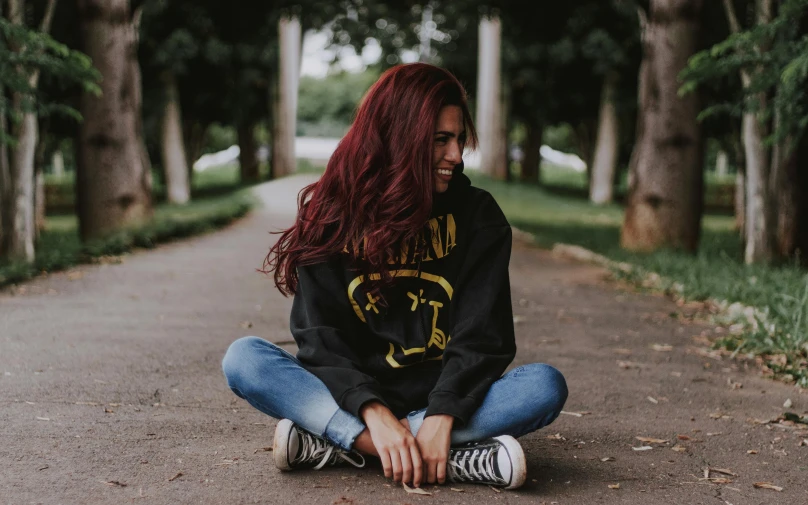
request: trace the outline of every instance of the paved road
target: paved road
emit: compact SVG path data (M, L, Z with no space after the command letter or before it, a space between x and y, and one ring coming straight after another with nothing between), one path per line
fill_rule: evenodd
M434 503L590 504L595 503L660 504L808 504L808 447L797 445L808 434L786 426L754 424L747 419L772 419L783 412L782 402L791 397L793 411L805 412L808 401L792 387L764 379L741 364L710 358L699 351L698 336L714 328L670 315L683 311L666 299L624 291L604 280L604 272L593 267L552 258L549 253L522 245L515 247L511 269L519 351L514 365L542 360L559 368L568 378L571 394L565 410L586 416L564 415L550 427L522 439L529 463L529 483L519 491L498 493L486 487L463 486L435 488L432 496L415 496L387 483L378 466L362 471L347 469L279 474L272 465L271 440L275 422L255 411L226 388L219 363L231 340L252 333L295 349L287 332L290 301L276 294L269 279L255 272L273 238L266 232L288 224L294 213L294 196L308 179L296 177L262 185L257 190L268 205L223 231L123 257L121 263L79 267L0 292L0 504L193 503L373 504ZM711 473L732 482L716 483L702 480L705 466L729 470L738 476ZM782 492L752 488L762 480L784 487ZM666 444L642 443L636 436L665 439ZM653 344L672 346L670 351L654 350Z

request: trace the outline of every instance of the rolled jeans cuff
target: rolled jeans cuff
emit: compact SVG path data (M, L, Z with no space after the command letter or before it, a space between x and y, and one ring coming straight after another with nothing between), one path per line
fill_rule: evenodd
M328 422L325 429L324 436L330 441L345 450L351 450L355 440L367 427L357 418L342 409L338 409Z

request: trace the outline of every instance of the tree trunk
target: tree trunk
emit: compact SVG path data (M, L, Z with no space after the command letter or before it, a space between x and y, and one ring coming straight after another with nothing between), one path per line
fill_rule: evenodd
M632 173L627 206L621 234L621 246L629 250L650 251L665 247L679 248L695 253L699 242L703 204L703 149L697 114L699 109L696 96L691 94L681 98L678 94L679 83L677 77L697 48L700 20L703 4L703 0L651 0L648 21L643 34L644 53L639 76L639 103L637 137L630 167Z
M239 157L240 169L240 180L242 184L250 184L260 181L259 168L259 162L257 156L257 147L254 133L255 123L251 122L238 124L237 132L240 151Z
M40 124L40 139L35 150L34 167L34 211L35 233L35 244L46 225L46 204L45 187L44 168L46 156L46 143L44 139L47 132L47 126Z
M6 257L11 260L33 262L35 257L34 180L34 159L37 142L38 130L37 116L32 112L23 112L21 122L13 129L13 134L17 143L11 150L10 162L11 188L10 195L9 218L11 225L7 238L7 246ZM22 111L22 97L18 96L13 97L14 108L18 111Z
M766 135L756 113L745 113L743 117L743 124L742 131L746 163L745 179L746 185L746 196L745 229L746 233L744 258L746 263L767 262L772 259L771 226L767 219L768 209L768 201L769 157L764 141Z
M476 103L476 124L478 128L480 159L480 167L483 172L496 179L504 181L507 177L508 167L504 162L507 158L507 140L503 134L505 117L503 107L501 79L501 22L498 16L482 17L479 27L478 81Z
M543 135L544 127L538 122L529 122L525 124L526 130L526 136L523 142L522 150L523 152L521 176L522 182L533 184L540 184L540 168L541 156L540 151L543 140Z
M582 120L575 128L575 140L577 148L580 154L579 156L585 165L587 186L588 187L591 181L592 161L594 150L593 132L597 126L592 120Z
M165 98L161 132L162 136L161 151L167 191L167 198L169 203L178 204L186 204L190 198L190 191L188 167L182 129L179 93L173 73L166 72L163 79Z
M7 249L7 230L11 230L11 225L9 208L10 202L10 189L11 183L9 161L9 152L8 147L4 139L8 134L6 119L6 114L3 109L0 113L0 257L4 256ZM0 97L4 97L5 90L0 84ZM0 11L2 8L2 3L0 0Z
M188 165L188 175L190 186L193 187L193 164L198 160L202 153L204 147L207 125L200 123L195 120L183 120L184 145L186 150L186 158Z
M101 81L102 96L93 96L86 93L82 96L80 110L84 120L80 125L77 152L77 203L81 237L85 240L105 235L148 218L151 213L151 177L139 126L141 111L140 72L137 60L137 44L135 22L127 0L78 0L78 11L83 48L103 77Z
M294 18L282 18L279 22L279 43L280 61L275 111L276 115L273 122L273 175L280 177L294 173L296 169L295 143L296 129L297 99L300 64L300 46L301 28L299 20Z
M791 150L783 153L783 159L778 160L776 156L773 162L772 187L771 196L776 207L773 221L776 225L775 244L775 252L782 259L790 258L798 254L803 262L807 259L804 255L808 254L808 168L808 135L803 135L802 141ZM778 146L782 149L786 146Z
M742 163L738 168L736 175L734 208L735 210L735 222L736 230L740 233L741 237L745 239L745 214L746 210L745 199L746 190L745 167Z
M614 99L618 75L612 72L605 77L603 86L596 144L594 158L592 162L590 185L590 200L596 204L612 203L615 175L618 157L619 141L619 126Z
M727 152L721 149L717 153L715 171L716 175L720 177L724 177L728 175L729 157Z

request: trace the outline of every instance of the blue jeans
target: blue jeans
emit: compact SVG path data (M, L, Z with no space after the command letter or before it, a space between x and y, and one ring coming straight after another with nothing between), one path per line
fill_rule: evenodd
M255 337L244 337L234 342L229 348L223 360L223 370L229 386L234 393L262 412L278 419L286 418L310 432L325 438L343 449L350 450L355 440L366 428L362 421L339 407L323 382L304 368L295 356L268 341ZM568 392L565 379L559 371L547 364L529 364L511 370L493 384L479 408L472 416L467 425L452 431L451 441L453 445L482 440L501 435L522 436L550 424L559 414L566 400ZM412 433L416 435L424 419L426 408L410 413L407 417Z

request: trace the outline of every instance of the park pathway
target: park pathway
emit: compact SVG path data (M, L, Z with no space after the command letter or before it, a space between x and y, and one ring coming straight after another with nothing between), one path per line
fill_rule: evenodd
M287 331L291 301L278 295L269 279L256 272L273 238L267 232L290 224L298 191L311 177L292 177L255 188L268 205L224 230L109 261L43 277L0 293L0 504L179 504L259 503L298 504L595 504L808 504L808 447L798 445L808 432L779 424L758 424L784 413L783 403L791 398L791 411L802 413L808 408L808 397L792 387L761 378L754 368L706 354L702 340L716 328L689 320L688 311L663 298L630 292L606 281L602 269L554 258L547 252L517 243L510 266L519 352L514 365L537 361L553 364L567 376L571 395L564 413L552 426L522 439L529 463L528 483L519 491L498 493L488 487L461 486L430 488L431 496L410 495L386 481L376 465L363 472L345 468L281 474L272 465L271 441L275 422L252 409L227 389L219 365L228 344L242 335L258 335L295 350ZM753 483L767 481L783 488L783 492L753 488ZM714 471L704 480L705 467L723 469L727 474Z

